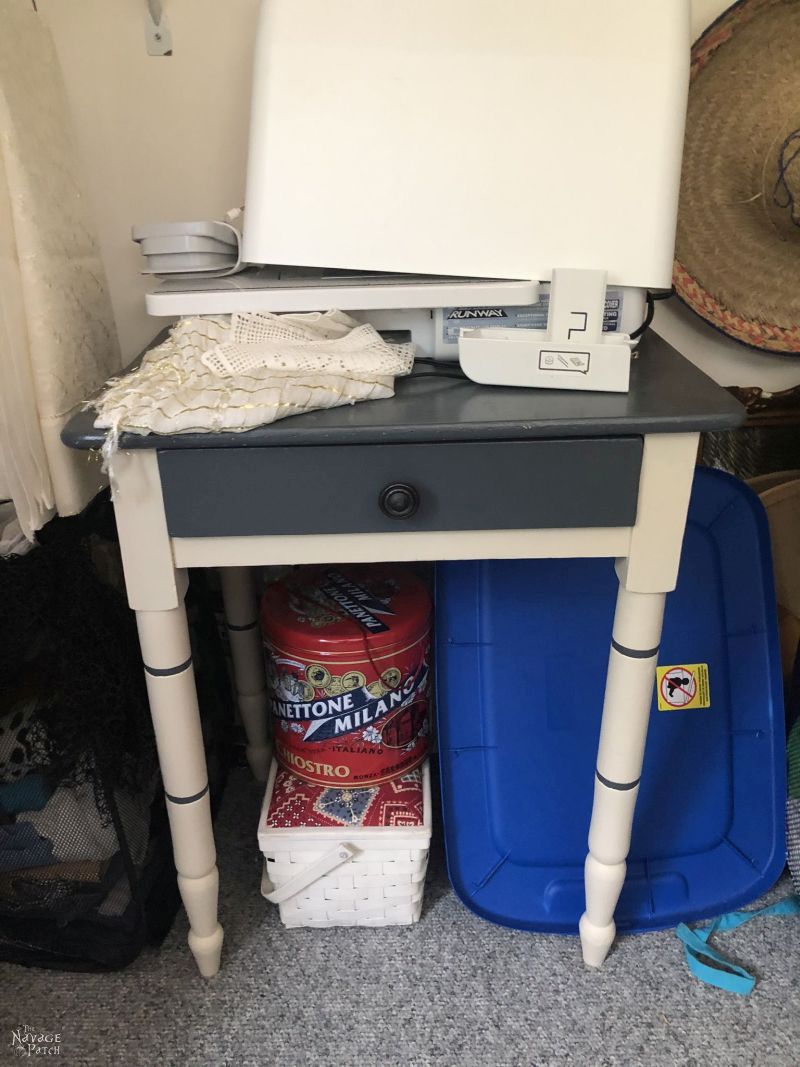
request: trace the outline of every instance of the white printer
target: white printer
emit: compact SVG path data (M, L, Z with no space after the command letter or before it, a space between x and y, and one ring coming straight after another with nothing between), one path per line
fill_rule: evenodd
M256 47L242 257L251 269L221 278L169 279L158 283L146 300L151 314L167 316L258 310L301 311L337 307L382 329L407 329L424 356L456 359L477 382L626 391L634 334L645 318L646 291L670 288L690 56L690 0L404 0L262 0Z

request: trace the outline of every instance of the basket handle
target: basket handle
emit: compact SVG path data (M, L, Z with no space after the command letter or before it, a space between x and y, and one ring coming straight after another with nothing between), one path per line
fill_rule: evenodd
M268 900L278 905L290 899L324 876L355 856L359 850L347 842L341 842L313 863L304 868L282 885L267 892L264 890L271 885L267 877L266 862L262 879L262 895Z

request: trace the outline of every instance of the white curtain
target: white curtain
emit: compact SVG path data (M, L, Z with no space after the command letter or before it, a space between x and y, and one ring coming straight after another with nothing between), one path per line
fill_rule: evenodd
M58 437L63 426L86 399L121 365L106 281L87 200L83 192L62 77L49 32L29 0L0 0L0 498L11 498L24 533L30 538L55 512L65 515L79 512L103 484L99 463L64 447Z

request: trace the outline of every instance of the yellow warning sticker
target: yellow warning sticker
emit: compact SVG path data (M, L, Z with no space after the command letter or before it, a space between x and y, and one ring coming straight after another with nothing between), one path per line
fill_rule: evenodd
M671 711L707 708L711 707L708 664L687 664L674 666L657 667L657 685L658 707L660 711Z

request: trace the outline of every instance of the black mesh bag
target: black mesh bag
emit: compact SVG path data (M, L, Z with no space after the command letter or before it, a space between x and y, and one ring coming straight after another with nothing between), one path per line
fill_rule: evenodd
M25 556L0 559L0 958L8 961L77 970L120 968L135 958L144 945L162 940L180 906L134 617L124 600L112 507L104 494L80 517L54 520L39 534L39 546ZM211 596L202 573L193 575L187 600L214 804L218 803L229 761L225 743L231 696L220 639L213 621Z

